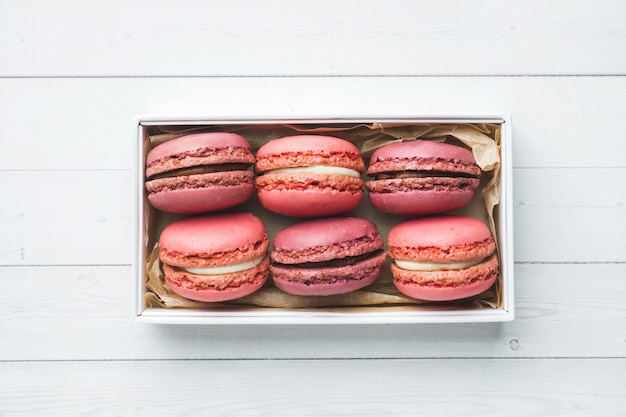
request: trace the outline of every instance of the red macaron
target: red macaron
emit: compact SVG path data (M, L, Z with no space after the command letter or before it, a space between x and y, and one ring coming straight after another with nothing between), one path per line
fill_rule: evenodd
M372 154L366 175L375 178L365 183L372 207L384 212L405 215L421 215L439 213L461 208L470 204L480 181L481 171L471 151L461 146L445 143L422 140L416 140L389 144L378 149Z
M250 145L242 136L232 133L214 132L187 135L162 143L151 150L146 159L146 188L148 192L148 198L153 207L166 212L188 214L216 211L238 205L250 198L254 190L254 172L249 169L255 162Z
M394 284L399 291L412 298L430 301L446 301L463 299L477 295L487 290L494 284L499 272L499 268L495 242L487 226L482 222L474 218L465 216L437 216L416 219L398 224L389 231L387 240L389 256L395 261L391 264L391 270L394 277Z
M349 211L357 207L362 198L364 184L360 176L364 170L364 162L356 146L350 142L336 137L316 135L300 135L275 139L260 147L256 155L256 171L258 175L256 182L259 200L262 206L271 211L281 214L297 217L311 217L333 215Z
M362 288L374 282L380 273L387 256L383 248L383 241L375 225L367 219L351 217L339 217L304 221L284 228L276 234L273 243L273 249L270 254L271 260L270 271L275 285L287 293L304 296L324 296L348 293Z
M269 259L268 255L269 239L263 222L257 217L248 213L233 213L191 217L170 223L161 233L159 241L159 256L162 263L165 280L172 290L179 295L189 299L206 302L217 302L231 300L251 294L263 286L269 274Z

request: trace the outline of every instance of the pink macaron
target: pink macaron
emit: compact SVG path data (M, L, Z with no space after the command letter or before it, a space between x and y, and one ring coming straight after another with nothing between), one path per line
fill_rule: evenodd
M465 216L436 216L416 219L398 224L389 231L387 241L389 254L393 261L391 268L396 288L409 297L430 301L446 301L463 299L477 295L489 289L494 283L499 273L499 268L495 242L489 230L484 223L474 218Z
M333 217L306 221L289 226L279 231L274 238L270 270L275 285L287 293L304 296L324 296L348 293L362 288L374 282L379 275L387 256L383 248L383 241L375 225L367 219L351 217Z
M242 136L232 133L214 132L187 135L162 143L151 150L146 159L146 186L149 201L155 208L166 212L188 214L216 211L236 206L250 198L254 190L254 172L249 169L255 162L250 145Z
M175 293L189 299L206 302L216 302L232 300L251 294L261 288L266 281L269 273L269 258L268 253L269 239L263 222L257 217L248 213L230 213L186 218L169 224L160 235L159 244L159 254L166 282Z
M372 206L383 212L405 215L421 215L439 213L461 208L469 205L480 182L481 170L470 150L457 145L423 140L416 140L389 144L378 149L372 154L366 175L374 178L364 184L369 192L368 196Z
M364 161L355 145L345 140L336 137L316 135L301 135L280 138L271 141L260 147L256 155L256 171L258 175L256 179L256 186L261 205L270 211L294 217L312 217L334 215L347 212L357 207L362 198L364 185L361 176L364 169Z

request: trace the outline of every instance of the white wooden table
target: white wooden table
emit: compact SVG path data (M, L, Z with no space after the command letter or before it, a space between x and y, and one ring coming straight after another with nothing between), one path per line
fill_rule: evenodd
M210 415L317 416L348 415L373 416L626 416L626 23L626 4L619 1L377 1L258 2L146 1L56 2L0 0L0 416L191 416ZM133 272L133 117L142 114L238 116L490 114L510 111L513 121L515 276L516 320L505 323L416 325L208 326L149 325L132 322Z

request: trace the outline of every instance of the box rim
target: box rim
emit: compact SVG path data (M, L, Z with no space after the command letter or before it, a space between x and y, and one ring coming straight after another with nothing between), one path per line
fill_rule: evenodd
M137 183L134 192L134 233L133 280L134 284L133 311L133 321L145 323L212 324L230 325L239 324L370 324L464 323L512 321L515 317L514 309L512 187L512 135L511 114L507 112L472 115L435 115L386 117L352 116L340 117L324 115L290 116L244 116L230 117L139 115L134 118L135 162L133 169L134 179ZM271 309L261 315L257 312L244 314L229 312L227 316L216 312L193 310L147 309L143 307L145 286L143 261L144 257L142 237L144 220L143 199L143 128L148 126L190 124L203 125L226 124L258 124L373 123L494 123L502 125L501 142L501 193L499 222L504 226L499 229L505 231L504 236L500 235L502 258L507 260L503 280L503 303L501 309L480 310L429 311L394 313L387 312L355 313L302 312Z
M145 126L166 125L175 125L183 123L192 123L202 125L248 123L252 122L260 124L303 123L335 123L340 122L344 123L391 122L402 122L439 123L443 122L454 123L504 123L507 119L510 120L510 113L504 112L502 113L468 115L453 115L449 116L429 115L418 116L412 115L384 116L371 116L367 115L349 116L310 115L296 117L287 115L283 116L245 116L241 115L237 116L211 117L202 116L140 115L135 118L136 124Z
M511 320L515 318L514 281L514 242L513 237L514 233L513 229L514 225L513 220L513 195L512 140L512 116L508 113L503 116L503 134L506 139L501 141L501 185L503 189L501 203L501 218L505 223L502 229L506 231L502 247L503 253L502 257L508 261L505 266L506 275L511 284L505 287L503 293L505 300L505 304L510 312Z

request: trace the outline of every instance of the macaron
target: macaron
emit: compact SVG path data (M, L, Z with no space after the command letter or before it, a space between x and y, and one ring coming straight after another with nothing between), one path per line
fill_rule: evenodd
M363 196L363 183L361 176L364 170L364 162L356 146L350 142L336 137L317 135L299 135L274 139L259 148L256 155L257 162L255 168L257 174L256 183L260 205L273 212L293 217L313 217L334 215L347 212L357 207Z
M465 216L434 216L411 220L395 225L388 233L387 241L389 254L392 259L391 270L396 288L405 295L417 299L431 301L446 301L462 299L480 294L490 288L494 283L498 275L499 268L495 242L485 224L477 219Z
M415 140L390 144L377 149L371 156L367 175L373 178L365 183L368 192L368 197L373 207L384 212L403 215L422 215L446 212L464 207L470 204L480 181L481 169L476 163L473 153L467 148L451 144L424 140Z
M269 240L264 224L259 218L249 213L229 213L185 218L171 223L164 228L159 239L159 256L162 263L165 281L176 294L192 300L207 302L216 302L232 300L251 294L261 288L268 278L269 270L269 258L268 254Z
M273 281L278 288L290 294L304 296L325 296L349 293L362 288L374 282L379 275L386 260L387 255L383 248L383 241L375 225L367 219L352 217L332 217L299 222L281 230L274 236L273 249L270 254L271 260L270 270Z
M213 132L187 135L162 143L151 150L146 157L146 186L149 202L158 210L174 213L191 214L216 211L236 206L250 198L254 190L254 172L249 169L255 162L250 145L242 136L233 133Z

